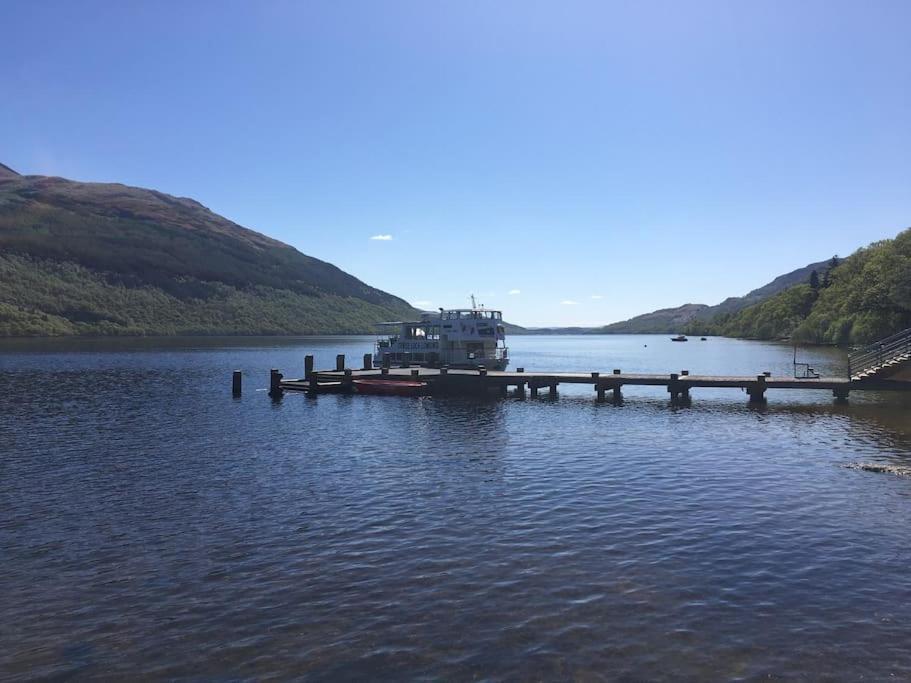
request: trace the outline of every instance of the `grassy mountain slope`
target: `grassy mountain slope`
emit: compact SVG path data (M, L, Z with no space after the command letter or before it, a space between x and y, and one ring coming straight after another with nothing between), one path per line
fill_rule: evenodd
M694 324L690 331L762 339L789 337L796 341L811 343L859 344L874 341L911 326L911 228L892 239L880 241L858 251L843 261L829 273L829 286L812 287L809 283L798 284L761 303L734 314L720 314L707 324Z
M415 310L403 300L369 286L332 265L300 253L292 247L230 222L193 200L117 184L85 183L40 176L21 176L4 166L0 171L0 336L75 334L289 334L369 332L378 320L415 315Z

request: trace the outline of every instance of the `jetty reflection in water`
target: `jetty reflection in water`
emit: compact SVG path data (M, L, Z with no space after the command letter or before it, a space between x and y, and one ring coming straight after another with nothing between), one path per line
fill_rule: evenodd
M287 395L275 403L264 394L271 366L291 374L308 352L328 367L338 351L356 357L370 350L372 337L315 339L87 341L0 345L4 387L0 395L0 550L4 558L0 620L16 627L0 630L0 669L6 678L82 676L90 677L531 678L699 679L779 677L849 679L911 676L911 583L908 578L911 478L845 469L853 461L906 462L911 453L908 401L885 395L858 396L842 407L815 392L770 392L768 406L752 408L738 392L694 392L692 406L669 406L665 393L629 389L625 405L596 404L591 390L563 391L557 401ZM791 348L728 339L678 345L652 338L510 338L516 364L545 369L722 372L788 371ZM838 351L807 351L814 366L838 368ZM246 373L243 397L230 398L230 374L237 367Z

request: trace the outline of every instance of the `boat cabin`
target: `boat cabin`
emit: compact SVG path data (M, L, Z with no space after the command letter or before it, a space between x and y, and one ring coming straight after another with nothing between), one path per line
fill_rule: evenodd
M383 327L389 329L388 335L377 340L374 361L375 365L408 363L418 365L476 368L482 366L488 369L503 370L508 364L508 350L505 344L505 330L500 311L478 308L445 310L440 308L439 313L424 313L420 320L379 323Z

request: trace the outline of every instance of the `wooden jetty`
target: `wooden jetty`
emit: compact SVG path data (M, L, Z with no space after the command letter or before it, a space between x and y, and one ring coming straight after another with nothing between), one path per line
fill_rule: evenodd
M689 402L693 388L731 388L745 391L751 403L765 403L768 389L829 390L837 401L846 401L851 391L911 391L911 382L882 378L814 377L808 378L774 377L767 373L750 376L713 376L693 375L684 369L678 373L660 374L623 373L619 368L607 373L525 372L522 367L512 371L477 370L422 367L373 367L370 354L365 354L361 369L346 368L345 356L340 354L336 359L336 368L328 370L314 370L312 355L305 358L305 376L300 379L285 379L278 370L272 370L270 380L270 394L276 396L285 391L304 391L313 396L323 393L354 393L356 380L377 379L426 383L427 393L434 395L458 394L527 397L537 397L544 393L551 398L556 398L559 384L591 385L598 401L622 402L624 386L661 386L666 388L672 402ZM235 394L239 394L239 387L235 384Z

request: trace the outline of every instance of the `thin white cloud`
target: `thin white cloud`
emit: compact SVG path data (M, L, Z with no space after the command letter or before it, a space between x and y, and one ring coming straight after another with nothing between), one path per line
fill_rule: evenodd
M370 237L369 240L380 241L391 241L393 238L391 234L378 234Z
M561 305L570 305L574 306L575 305L579 305L579 302L572 300L563 300L562 302L561 300Z
M596 295L591 295L590 299L598 300L603 299L603 296L598 294L594 294Z
M518 295L522 292L518 289L513 289L508 292L509 295Z
M433 301L425 300L419 300L417 301L411 302L413 306L418 308L427 307L431 305Z

